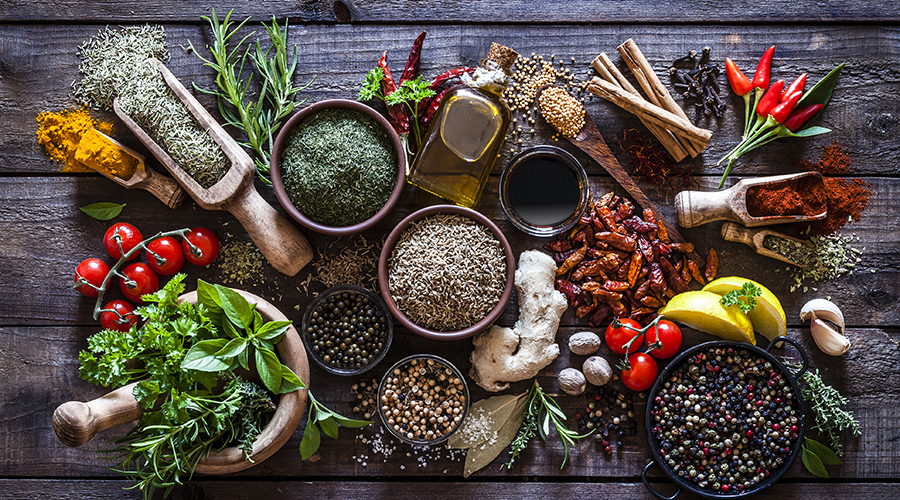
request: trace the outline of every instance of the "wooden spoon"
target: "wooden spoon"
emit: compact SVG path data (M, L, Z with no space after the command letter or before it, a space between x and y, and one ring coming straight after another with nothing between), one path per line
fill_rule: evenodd
M719 220L729 220L749 227L824 219L827 215L827 210L819 214L810 216L798 215L772 216L755 217L748 214L746 198L748 189L752 187L770 186L788 181L796 181L808 177L816 177L819 183L823 182L822 175L818 172L805 172L805 173L781 175L752 179L743 179L727 190L707 192L695 191L682 191L675 196L677 222L684 227L693 227Z
M721 234L723 238L728 241L743 243L754 249L758 254L785 262L798 267L805 268L807 265L798 263L778 253L764 247L764 239L768 236L772 236L797 242L810 248L814 247L811 242L803 240L769 229L752 229L744 227L732 222L725 222L722 227Z
M657 221L665 225L667 233L672 241L679 243L687 242L674 226L670 224L656 206L649 199L625 171L611 152L596 126L589 115L585 112L585 125L575 138L567 137L570 142L587 154L609 173L638 205L645 209L649 208L653 213ZM694 251L687 254L689 258L702 266L705 260ZM535 105L540 110L539 98L544 89L551 85L545 85L538 89L535 95Z
M86 132L85 136L91 134L122 150L133 157L137 164L134 172L128 180L111 174L100 165L88 160L77 163L93 169L107 178L129 189L137 188L146 190L158 198L170 208L176 208L181 205L187 195L183 188L173 179L158 174L151 168L145 167L144 156L97 130L93 128ZM76 158L84 157L83 138L76 152Z
M157 65L167 84L202 127L219 146L232 163L231 167L222 179L208 189L201 186L186 172L136 123L119 107L118 100L114 100L114 111L160 161L200 206L210 210L225 210L233 214L243 226L262 253L276 270L293 277L312 259L313 253L308 241L297 228L263 199L254 187L255 168L250 157L225 131L161 62L151 59Z

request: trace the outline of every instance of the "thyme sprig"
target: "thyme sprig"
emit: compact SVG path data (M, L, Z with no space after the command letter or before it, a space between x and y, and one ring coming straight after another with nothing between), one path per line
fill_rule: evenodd
M840 433L848 429L853 435L861 435L860 425L851 412L842 408L850 401L840 394L838 390L831 386L825 384L819 374L818 370L805 372L802 376L801 394L805 401L813 412L815 423L812 428L827 436L829 444L839 457L843 455Z
M525 416L524 422L511 446L511 458L507 465L510 466L535 435L539 434L544 441L550 433L551 423L564 447L565 453L560 469L564 467L569 456L569 447L574 445L576 440L592 435L594 429L585 434L579 434L569 429L565 426L567 418L556 401L543 390L536 379L527 396L527 401L522 411Z
M293 48L292 57L288 57L287 42L288 20L281 29L273 15L271 26L264 23L272 46L264 50L258 38L252 48L244 45L254 33L244 36L233 48L229 45L233 37L248 22L248 18L234 26L230 19L233 8L220 23L213 8L211 16L200 16L210 24L214 39L213 46L207 46L212 55L211 59L203 58L191 44L192 51L209 67L213 68L217 74L215 79L218 90L206 90L194 85L197 90L217 97L219 111L226 123L247 133L247 141L240 144L253 150L258 155L254 159L258 175L262 181L268 184L269 163L275 136L287 116L307 99L296 101L295 97L299 92L308 88L316 78L301 86L294 85L293 79L297 64L297 47ZM242 77L248 58L262 79L261 88L255 100L251 97L250 87L253 74L245 81Z

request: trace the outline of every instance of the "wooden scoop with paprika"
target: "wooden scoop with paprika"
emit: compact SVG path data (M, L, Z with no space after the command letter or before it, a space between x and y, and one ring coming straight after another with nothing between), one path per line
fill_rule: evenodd
M825 218L827 214L826 194L822 175L817 172L801 173L742 180L727 190L710 192L692 191L682 191L675 196L676 218L679 225L690 228L718 220L727 220L740 223L748 227L817 220Z

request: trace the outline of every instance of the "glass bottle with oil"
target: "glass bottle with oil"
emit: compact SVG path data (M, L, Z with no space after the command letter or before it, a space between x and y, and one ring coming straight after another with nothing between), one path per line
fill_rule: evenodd
M487 58L471 77L464 78L465 84L448 90L424 137L423 144L414 161L407 179L410 183L459 205L471 208L476 204L498 156L511 121L511 112L501 96L507 85L510 68L518 55L515 51L493 42Z

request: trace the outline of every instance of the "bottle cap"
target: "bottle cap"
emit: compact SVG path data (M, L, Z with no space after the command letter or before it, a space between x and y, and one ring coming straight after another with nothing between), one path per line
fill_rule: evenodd
M511 49L499 44L492 42L486 60L493 61L501 67L507 74L511 73L510 69L518 56L518 53Z

